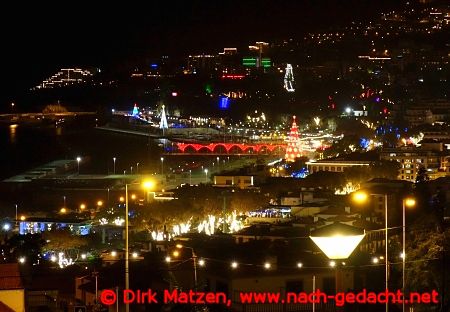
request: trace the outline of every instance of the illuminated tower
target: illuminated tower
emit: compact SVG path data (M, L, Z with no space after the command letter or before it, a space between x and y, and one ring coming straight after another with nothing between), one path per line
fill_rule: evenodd
M302 152L299 134L298 132L298 128L296 122L296 116L293 116L293 121L290 132L288 137L286 150L285 159L287 161L295 161L295 159L302 156Z
M294 92L295 90L294 86L294 82L293 69L291 64L287 64L285 71L284 82L284 88L289 92Z
M159 128L163 130L163 136L164 134L165 129L168 129L168 125L165 111L165 107L163 104L162 107L161 117L160 124Z

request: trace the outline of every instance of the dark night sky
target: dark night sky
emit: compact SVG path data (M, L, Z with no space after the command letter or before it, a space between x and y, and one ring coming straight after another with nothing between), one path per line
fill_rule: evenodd
M52 6L40 2L36 4L20 3L2 11L0 21L3 56L3 76L8 80L3 89L2 105L10 102L17 93L36 84L62 66L78 65L109 66L146 56L158 56L164 53L171 55L193 52L217 52L226 46L247 45L250 41L278 39L301 36L304 32L377 15L380 10L399 1L379 0L244 0L214 1L192 0L193 1L146 1L145 5L126 2L93 7L76 3Z

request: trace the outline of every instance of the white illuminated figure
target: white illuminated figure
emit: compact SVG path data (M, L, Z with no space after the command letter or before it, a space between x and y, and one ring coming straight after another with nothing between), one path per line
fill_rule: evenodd
M284 82L284 88L289 92L295 92L294 83L293 69L291 64L287 64L285 71Z

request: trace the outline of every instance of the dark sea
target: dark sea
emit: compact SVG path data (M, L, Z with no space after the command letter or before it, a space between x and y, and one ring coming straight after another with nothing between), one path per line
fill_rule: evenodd
M116 133L95 129L96 122L94 117L81 117L74 120L68 120L57 126L53 124L49 125L28 125L24 124L12 125L0 125L0 180L4 179L58 159L75 159L81 156L80 174L104 174L113 173L113 157L116 157L116 173L135 171L138 166L141 173L158 171L160 164L159 160L163 149L158 141L144 137Z

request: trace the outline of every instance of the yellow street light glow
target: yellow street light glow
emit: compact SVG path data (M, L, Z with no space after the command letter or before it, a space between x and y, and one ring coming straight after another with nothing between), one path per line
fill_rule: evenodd
M330 261L329 263L330 267L335 267L336 266L336 262L334 261Z
M101 206L103 205L103 201L99 200L98 202L97 200L97 205L100 206Z
M136 195L134 194L132 194L131 197L132 200L135 200L136 199Z
M68 210L64 207L60 209L60 213L65 214L67 211Z
M374 264L378 264L379 262L379 258L375 257L373 259L372 257L372 261Z
M24 221L26 218L23 214L20 218L21 221Z
M236 269L238 267L238 263L235 261L234 260L231 264L231 268Z
M365 235L358 235L344 236L339 234L328 237L310 237L313 241L329 259L347 259L351 254L359 243L361 242Z
M165 259L165 261L169 263L171 260L171 259L168 255Z
M180 248L179 249L183 248L183 245L179 244L176 244L176 248Z
M302 268L303 266L304 265L300 262L298 262L297 265L298 268Z
M175 257L178 257L179 256L179 252L175 250L173 253L174 258Z
M80 204L80 210L84 210L86 207L86 205L84 204Z
M271 268L271 264L269 262L265 262L267 263L264 263L264 268L266 269L270 269Z
M142 184L144 188L148 190L153 188L154 186L154 182L149 180L148 181L144 181Z
M411 208L415 206L416 204L416 200L413 198L407 198L403 201L405 202L405 206L409 208Z
M138 257L138 253L137 252L133 252L132 255L133 258L137 258Z
M117 256L117 252L116 251L112 251L111 254L112 257L116 257Z
M368 194L364 192L360 191L353 193L353 200L358 203L362 203L366 202L368 198Z
M122 195L119 199L120 202L124 202L125 199Z
M198 261L199 266L204 266L205 264L205 260L201 259Z

